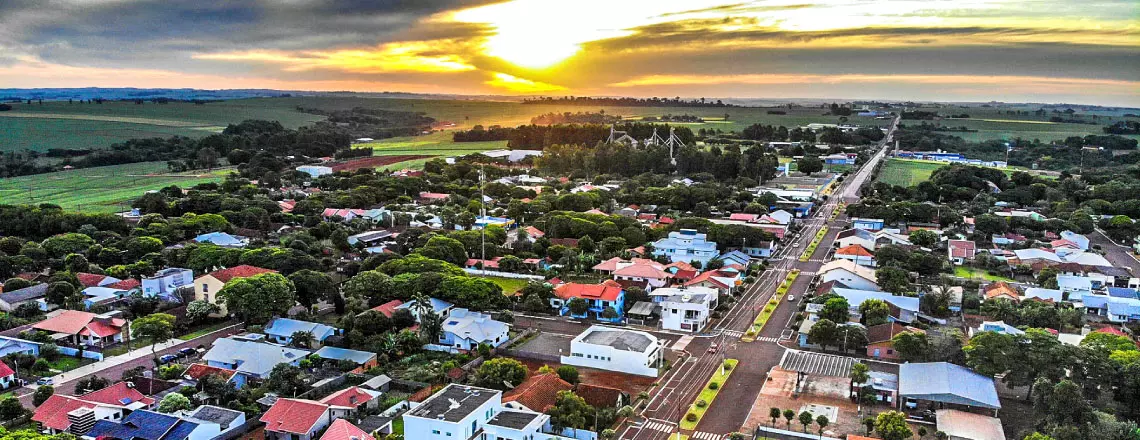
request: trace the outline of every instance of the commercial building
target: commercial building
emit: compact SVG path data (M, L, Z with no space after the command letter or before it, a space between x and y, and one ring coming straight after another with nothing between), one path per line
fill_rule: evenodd
M654 336L646 332L593 325L571 341L571 354L561 356L561 363L571 365L615 371L644 376L657 377L659 364L662 356L663 344Z

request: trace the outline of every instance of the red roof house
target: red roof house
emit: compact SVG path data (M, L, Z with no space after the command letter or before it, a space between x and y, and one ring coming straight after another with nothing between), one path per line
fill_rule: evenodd
M395 312L397 308L403 304L403 302L399 300L393 300L380 305L373 308L371 310L379 312L385 315L386 317L391 318Z
M79 282L85 287L92 287L103 286L120 281L117 278L109 277L105 275L80 272L75 274Z
M32 325L34 329L54 334L68 335L67 339L74 344L78 344L104 346L111 343L122 342L122 330L129 324L125 319L102 316L83 311L63 310L57 315Z
M568 300L572 298L580 298L591 301L596 300L611 301L615 301L621 296L622 290L621 286L612 280L607 280L599 284L564 283L554 288L554 295L559 298L564 300Z
M351 423L345 419L336 419L329 427L326 431L320 438L320 440L365 440L373 438L372 435Z
M328 426L332 418L329 406L318 402L300 399L280 398L273 405L259 420L265 424L265 430L277 434L277 438L292 438L291 435L295 435L305 439L310 439L318 432Z
M503 395L502 400L504 404L515 403L535 412L544 412L555 404L558 392L572 390L573 386L560 378L557 374L551 373L533 375L525 380L512 390Z
M228 282L233 279L251 277L255 275L266 273L273 273L277 271L248 265L240 265L212 272L203 276L210 276L224 283Z
M58 394L54 394L39 406L35 410L32 420L39 423L43 428L48 430L53 433L58 433L66 431L70 428L71 422L68 417L68 413L77 409L84 408L93 409L98 406L94 403L84 401L75 397Z
M362 406L368 406L379 397L382 393L374 392L358 387L353 386L334 393L318 401L328 405L349 408L354 410Z
M238 371L219 367L211 366L199 363L196 363L189 366L183 374L183 376L196 381L201 379L209 375L218 375L229 381Z
M155 404L155 400L143 394L128 382L118 382L105 388L82 395L78 397L85 401L114 406L120 406L133 410L141 408L149 408Z

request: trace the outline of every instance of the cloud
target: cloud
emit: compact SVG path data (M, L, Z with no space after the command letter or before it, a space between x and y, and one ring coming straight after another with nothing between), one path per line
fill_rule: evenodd
M566 88L561 86L526 79L517 77L505 73L497 72L492 75L492 78L486 81L485 84L498 88L517 93L524 94L532 94L566 90Z

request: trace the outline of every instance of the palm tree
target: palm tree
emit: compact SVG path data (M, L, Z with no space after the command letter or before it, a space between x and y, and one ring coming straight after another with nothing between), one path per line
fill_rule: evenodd
M774 425L776 422L781 416L781 412L780 408L772 407L770 410L769 417L771 418L772 422L772 426L774 429Z
M818 426L818 432L820 440L822 440L822 436L824 429L828 426L830 422L828 418L822 415L817 416L815 421Z
M849 377L851 382L849 387L853 389L855 384L860 384L867 383L870 377L869 374L869 367L861 362L857 362L852 365Z
M796 418L796 414L794 410L788 409L783 410L783 415L786 420L786 426L790 431L790 425L792 421Z

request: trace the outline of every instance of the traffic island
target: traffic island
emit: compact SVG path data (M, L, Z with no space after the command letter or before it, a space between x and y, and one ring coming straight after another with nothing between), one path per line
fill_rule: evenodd
M819 230L799 259L800 262L807 262L813 254L828 232L829 227L825 225Z
M694 430L699 422L719 393L724 384L735 369L739 361L736 359L726 359L722 367L714 371L713 375L706 384L679 424L680 428L684 430Z
M742 335L741 342L754 342L756 337L762 330L766 323L770 318L801 271L797 269L793 269L787 276L784 282L777 288L775 293L771 299L765 304L764 308L757 316L749 330Z

